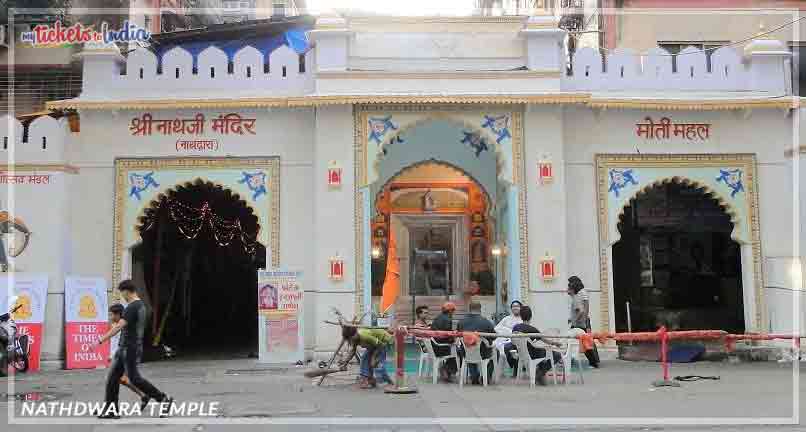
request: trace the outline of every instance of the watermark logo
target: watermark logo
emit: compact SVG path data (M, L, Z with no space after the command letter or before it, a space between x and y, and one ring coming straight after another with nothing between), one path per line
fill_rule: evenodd
M99 43L108 44L118 42L147 42L151 37L151 32L127 20L120 29L110 29L108 23L103 21L100 32L92 26L84 26L80 22L67 27L60 22L49 25L41 24L36 26L30 31L21 33L21 42L30 44L35 47L55 47L67 45L77 45L87 43Z

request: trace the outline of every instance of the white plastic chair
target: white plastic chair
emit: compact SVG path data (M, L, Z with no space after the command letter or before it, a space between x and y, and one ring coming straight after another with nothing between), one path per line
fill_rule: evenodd
M480 338L479 343L469 347L463 343L463 338L458 338L464 348L465 356L461 366L459 385L461 389L468 374L468 364L476 364L484 386L488 386L488 365L490 361L494 361L495 352L490 343L485 338ZM482 358L481 351L481 346L482 344L491 349L491 358Z
M432 372L433 384L437 384L439 374L438 373L440 366L453 357L458 363L458 358L456 344L450 343L438 343L432 338L428 339L424 340L424 345L428 353L432 360ZM450 347L450 354L443 356L437 356L434 350L434 346L443 347Z
M580 360L580 343L578 339L567 339L567 345L566 349L562 354L563 364L562 362L563 376L563 382L567 385L569 380L569 376L572 372L574 363L576 363L577 367L578 383L584 384L583 370L581 361ZM574 329L569 329L568 336L577 336L585 333L584 330L576 328Z
M538 341L534 341L529 338L512 338L513 343L517 349L518 353L518 366L519 378L526 375L522 373L526 368L529 372L530 382L530 386L534 387L537 374L537 368L539 364L545 361L549 362L554 384L557 384L556 372L551 347L544 344ZM541 348L545 350L545 357L532 359L528 349L528 344L536 348Z
M418 379L423 378L423 373L425 370L426 376L428 375L429 368L428 366L433 363L431 354L427 348L426 345L430 344L430 340L426 339L418 338L416 340L419 346L421 352L419 360L418 373Z

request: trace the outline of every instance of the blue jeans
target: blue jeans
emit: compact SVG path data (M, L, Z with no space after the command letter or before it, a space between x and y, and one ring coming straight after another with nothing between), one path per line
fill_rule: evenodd
M387 382L391 383L391 380L385 367L386 363L386 346L381 346L373 349L367 349L361 358L360 369L360 376L367 378L374 378L377 374L377 379L383 382ZM374 369L370 367L370 359L374 352L377 352L378 364Z

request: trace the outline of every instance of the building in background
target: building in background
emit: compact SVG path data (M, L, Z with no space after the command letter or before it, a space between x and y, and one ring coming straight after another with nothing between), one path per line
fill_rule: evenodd
M609 51L618 48L628 48L641 52L658 45L673 55L690 46L705 50L709 67L712 54L717 47L750 38L762 31L770 31L798 19L806 8L806 2L791 0L681 0L672 1L651 0L602 0L605 9L603 48ZM769 34L770 38L783 42L793 52L793 88L797 94L806 94L806 77L799 71L806 71L806 21L799 21L797 31L790 25ZM607 13L614 9L625 13ZM742 42L740 49L747 44ZM674 68L678 64L674 59Z

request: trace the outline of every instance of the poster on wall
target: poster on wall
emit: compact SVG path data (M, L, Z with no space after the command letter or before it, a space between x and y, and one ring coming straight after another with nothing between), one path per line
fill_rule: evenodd
M83 277L67 276L65 280L65 333L66 369L90 369L106 365L110 354L110 344L104 344L95 350L90 349L91 344L108 330L108 317L107 284L105 279L100 277Z
M303 320L302 315L303 290L300 284L301 272L276 270L258 272L258 284L257 288L259 325L259 361L266 363L293 363L304 360Z
M16 273L6 273L0 280L0 310L8 311L21 304L21 306L12 316L16 323L20 335L29 335L29 372L34 372L40 370L40 357L43 333L43 327L47 297L48 281L47 275ZM16 303L9 306L8 301L11 296L17 296Z

